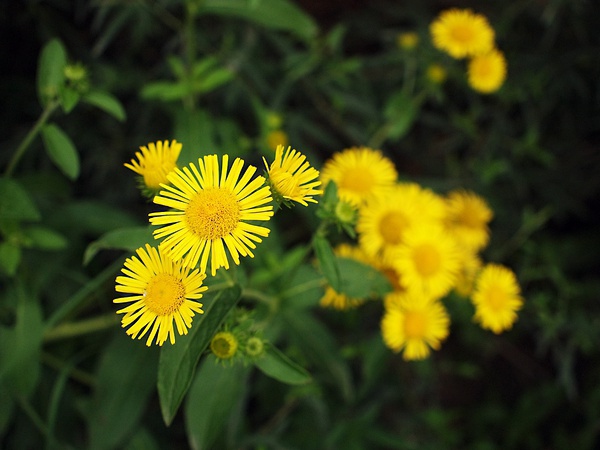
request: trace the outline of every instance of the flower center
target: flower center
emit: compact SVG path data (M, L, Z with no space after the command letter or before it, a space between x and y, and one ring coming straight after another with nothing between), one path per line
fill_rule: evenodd
M374 183L374 178L370 172L365 168L352 168L345 171L339 183L339 187L359 193L367 193L371 190Z
M457 26L452 29L451 34L453 39L462 43L467 43L473 40L473 31L470 27L466 26Z
M405 334L408 339L415 338L419 339L424 337L426 332L427 326L427 319L423 313L418 311L406 311L404 315L404 330Z
M409 221L403 213L396 211L392 211L383 216L379 223L379 230L384 240L387 244L396 245L402 242L402 237L404 232L409 225Z
M150 311L159 316L164 316L169 315L177 311L184 301L185 297L185 288L182 282L173 275L165 273L159 273L152 277L148 283L144 295L144 302Z
M506 300L506 296L503 290L496 286L491 286L487 293L487 303L490 308L495 311L499 311L505 308Z
M421 275L426 277L435 274L440 269L441 263L440 255L436 247L430 244L424 244L416 247L413 251L413 259L417 270Z
M210 345L211 351L220 359L228 359L234 356L237 350L238 344L237 340L233 334L228 332L218 332L213 338Z
M466 227L473 228L477 228L481 227L482 221L474 208L464 208L461 212L458 218L459 223Z
M211 240L217 240L223 238L234 230L239 223L240 215L240 207L233 192L220 188L210 188L210 189L199 191L191 200L185 212L185 216L187 224L193 233L202 239Z

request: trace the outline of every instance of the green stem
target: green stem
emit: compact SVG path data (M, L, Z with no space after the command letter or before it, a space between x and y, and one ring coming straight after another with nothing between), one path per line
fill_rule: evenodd
M51 115L59 105L59 101L56 99L49 102L35 124L28 133L18 147L12 157L5 171L4 176L9 177L11 176L18 163L33 140L37 135L45 124Z
M114 313L74 322L69 322L61 324L53 328L48 329L44 334L44 341L47 342L79 336L103 330L114 327L118 322L118 316Z
M68 368L69 371L68 376L72 379L88 387L95 387L95 381L94 377L90 374L80 369L73 367ZM41 356L41 361L48 366L59 371L63 370L68 364L51 354L44 351Z

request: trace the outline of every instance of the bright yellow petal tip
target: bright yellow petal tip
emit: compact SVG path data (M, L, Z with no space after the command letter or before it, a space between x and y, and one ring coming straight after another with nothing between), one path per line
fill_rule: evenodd
M168 184L167 175L177 167L176 163L183 145L174 140L170 144L167 140L154 143L150 143L146 146L140 146L140 152L136 152L137 161L133 158L130 163L126 163L123 165L142 176L145 187L151 190L155 191L159 189L161 184Z
M146 244L145 248L140 248L136 251L137 255L127 259L122 270L123 275L117 277L115 291L129 295L114 299L113 303L130 303L116 313L123 314L122 325L131 337L140 339L149 332L146 345L151 346L153 339L161 347L168 337L172 345L175 343L175 326L179 335L187 334L192 324L194 313L203 314L202 304L196 301L202 297L202 293L208 289L202 284L206 274L184 266L181 261L174 261L161 250Z

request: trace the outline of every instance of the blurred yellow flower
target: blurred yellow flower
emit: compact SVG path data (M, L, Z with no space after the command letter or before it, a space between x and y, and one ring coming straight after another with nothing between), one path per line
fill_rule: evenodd
M475 282L474 290L471 298L475 308L474 320L484 328L498 334L505 330L510 329L517 318L516 312L523 306L523 300L520 294L520 288L513 272L506 267L496 264L487 264L480 273Z
M395 186L377 193L370 198L359 211L359 217L356 228L358 233L360 245L372 256L381 257L386 264L390 263L393 253L404 241L404 234L411 228L424 226L428 224L441 225L445 214L445 205L442 198L429 189L425 189L415 183L397 183Z
M454 288L455 292L465 298L470 296L473 290L475 280L483 265L481 258L479 257L477 253L469 251L460 251L460 267Z
M179 335L187 334L192 324L194 313L203 314L202 304L196 301L202 297L202 293L208 288L201 285L207 274L184 266L181 261L174 261L161 250L146 244L146 247L137 249L137 255L127 259L121 271L123 275L116 278L115 291L130 295L112 300L116 303L131 303L116 312L124 315L121 321L123 328L129 327L127 334L140 339L149 331L146 345L150 346L156 336L156 344L162 346L168 337L172 345L175 343L174 321Z
M268 148L274 151L280 146L286 147L289 141L288 136L285 131L280 129L276 129L268 132L266 138Z
M257 168L250 165L242 175L244 161L237 157L228 171L228 155L222 156L222 165L220 169L217 155L209 155L198 159L198 168L193 162L182 169L177 169L168 176L171 186L166 186L154 199L154 203L171 208L170 211L150 213L150 224L162 226L154 231L155 238L163 240L159 246L168 250L174 259L182 259L185 255L185 263L193 267L200 261L200 271L205 272L210 256L212 276L219 267L230 268L226 248L236 264L240 263L240 256L254 256L251 250L256 247L255 242L262 242L261 237L268 237L270 229L253 223L254 221L269 221L273 214L272 198L270 188L266 186L264 177L258 176L251 180Z
M401 281L408 291L418 291L432 297L440 297L446 294L455 284L459 269L460 261L460 252L453 239L445 232L441 226L414 226L404 234L404 242L394 254L394 264L401 276Z
M458 59L483 53L490 51L494 46L494 42L495 34L493 29L489 24L485 16L473 13L470 9L461 9L453 8L441 12L435 20L430 24L430 30L434 46L439 49L446 52L451 56Z
M387 294L386 308L381 323L381 331L385 345L395 352L403 351L403 360L419 360L428 357L431 349L438 350L443 340L448 336L450 321L449 315L440 301L425 296L421 293L394 293Z
M238 346L239 346L238 341L234 334L230 332L224 331L215 334L210 343L210 350L218 359L223 360L228 360L234 357L237 352Z
M319 179L319 172L311 166L304 155L289 147L285 151L283 146L279 145L276 150L275 158L270 167L264 158L263 159L268 172L269 181L275 198L278 196L282 197L282 201L291 200L299 203L304 206L308 206L308 202L317 203L313 196L321 195L323 191L316 188L322 184Z
M418 45L419 41L419 35L414 32L403 32L398 34L396 38L396 42L399 48L406 50L412 50Z
M357 206L361 205L379 189L392 186L396 182L397 173L393 162L382 154L381 150L376 150L366 147L354 147L334 154L332 158L326 161L321 171L321 180L324 187L331 181L335 181L340 199Z
M167 175L177 167L176 163L183 145L172 139L171 144L167 140L154 143L150 143L146 146L140 146L141 152L136 152L137 161L133 158L130 164L125 162L124 166L141 175L144 183L147 188L153 191L157 191L161 184L168 184Z
M488 225L494 214L483 198L473 192L465 190L454 190L449 193L446 199L447 209L446 228L456 239L458 244L472 251L478 251L487 245L489 238L489 230Z
M497 91L503 84L506 78L507 70L507 65L505 57L501 51L494 49L487 53L475 56L469 61L468 68L468 81L470 86L476 91L487 94Z
M435 84L442 84L446 80L447 76L447 71L442 65L434 63L428 66L426 70L426 76L428 80Z

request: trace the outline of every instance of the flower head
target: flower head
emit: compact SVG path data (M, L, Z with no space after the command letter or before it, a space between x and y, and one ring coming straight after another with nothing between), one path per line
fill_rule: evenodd
M419 35L414 32L401 32L396 37L396 42L399 48L406 50L412 50L418 45L419 41Z
M266 136L266 141L268 148L274 151L280 146L287 146L289 141L288 136L286 132L280 129L276 129L268 132Z
M183 145L174 140L170 143L167 140L154 143L150 143L146 146L140 146L141 152L136 152L137 161L133 158L130 164L125 162L124 166L132 170L141 176L145 187L152 191L157 191L161 184L168 184L167 175L176 168L176 163Z
M435 84L443 84L447 77L447 71L442 65L438 64L432 64L427 67L426 72L426 76L429 81Z
M289 200L297 202L305 206L310 202L318 203L312 196L321 195L323 191L315 188L321 185L321 181L318 180L319 172L311 166L304 155L289 147L285 151L283 146L279 145L276 150L275 158L271 166L263 159L267 168L269 180L274 196L280 195L284 201Z
M140 248L136 251L137 255L127 259L122 270L123 275L116 277L116 291L130 295L112 300L116 303L131 303L117 312L119 314L123 313L122 327L129 327L127 334L140 339L150 330L146 345L150 346L155 337L157 344L162 346L168 337L172 345L175 343L174 321L179 335L185 335L191 326L194 313L203 314L202 304L196 301L202 297L202 293L208 289L202 284L206 274L186 267L179 261L174 261L160 250L146 244L145 248Z
M461 251L460 260L461 260L460 267L454 289L456 293L465 298L470 296L473 290L475 280L483 265L481 258L474 251Z
M229 360L235 356L237 352L239 344L238 340L234 334L230 332L226 331L222 331L215 334L210 343L210 348L212 352L218 359L223 360Z
M386 296L386 308L381 323L382 335L385 345L395 352L403 351L403 359L408 360L417 360L426 358L430 352L430 348L436 350L440 348L441 342L448 336L450 320L446 310L440 301L415 293L399 293L393 292Z
M477 14L468 9L459 9L454 8L444 11L434 20L430 26L430 30L435 47L446 52L451 56L458 59L483 53L490 51L494 46L494 30L483 15Z
M485 94L497 91L503 84L505 80L507 71L507 65L506 60L502 52L496 49L494 49L486 53L475 56L469 61L468 68L468 84L475 90Z
M516 311L522 307L523 300L520 294L520 289L515 276L511 270L503 266L496 264L487 264L482 270L475 282L474 291L471 298L476 309L475 313L474 320L480 323L482 327L488 329L497 334L505 330L510 329L517 318Z
M447 208L446 229L455 236L457 243L473 251L478 251L487 245L489 238L489 233L488 224L493 217L493 213L483 198L472 192L463 190L456 190L449 193L446 200Z
M337 184L339 198L352 204L359 206L379 189L390 187L396 182L397 172L392 161L383 155L381 151L365 147L354 147L337 153L325 163L321 171L321 180L325 187L329 181L333 181Z
M154 203L173 208L169 211L150 213L150 222L154 225L163 226L154 231L155 238L164 240L159 244L169 252L175 260L185 257L185 264L194 266L199 262L201 271L205 271L210 257L212 276L219 267L230 268L226 250L237 265L240 261L240 256L254 256L251 250L269 234L269 228L250 223L254 221L268 221L273 215L272 197L269 187L265 185L264 177L258 176L251 180L257 168L250 165L242 175L244 163L239 157L235 159L230 169L228 155L223 156L221 169L217 155L209 155L198 160L198 168L193 162L182 169L177 169L167 177L171 185L163 185L163 189L154 199Z
M401 282L409 291L414 290L422 292L431 297L440 297L446 294L454 285L460 265L460 252L453 239L439 226L424 226L422 227L414 227L405 233L404 242L395 253L394 265L401 276Z
M360 245L365 249L367 253L375 257L382 257L387 264L396 250L404 241L404 235L410 229L416 226L420 227L430 224L441 225L445 212L445 205L442 198L429 189L425 189L415 183L399 183L390 189L376 193L360 208L357 229Z

